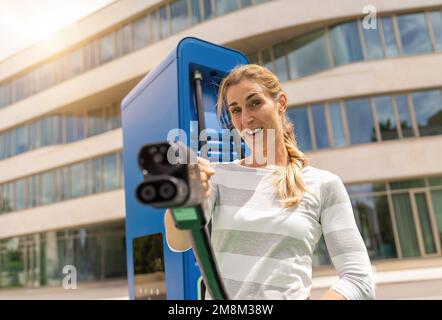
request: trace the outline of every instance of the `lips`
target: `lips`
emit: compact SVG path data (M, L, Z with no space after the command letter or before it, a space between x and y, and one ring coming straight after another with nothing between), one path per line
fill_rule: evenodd
M244 130L244 133L250 136L253 136L261 132L264 129L261 127L257 127L259 128L252 129L248 128Z

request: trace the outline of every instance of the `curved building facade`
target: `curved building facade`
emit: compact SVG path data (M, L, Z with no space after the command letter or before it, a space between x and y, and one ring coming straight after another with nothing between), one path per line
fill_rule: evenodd
M364 1L346 0L334 1L312 0L118 0L80 21L75 26L59 31L53 39L36 44L0 62L0 288L49 286L61 284L63 265L72 264L78 267L78 280L86 282L125 278L124 205L120 101L140 79L162 60L184 36L193 36L243 51L251 61L266 66L278 75L289 97L289 115L294 123L299 145L310 159L312 165L332 171L341 177L350 195L357 223L376 269L390 271L409 267L442 266L442 73L437 71L442 67L442 0L374 0L369 3L376 8L376 23L367 28ZM315 273L327 275L334 273L322 239L315 254Z

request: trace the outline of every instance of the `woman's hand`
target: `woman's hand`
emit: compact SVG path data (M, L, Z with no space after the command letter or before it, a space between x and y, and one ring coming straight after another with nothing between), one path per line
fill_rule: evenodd
M210 165L210 162L206 159L199 157L198 158L198 164L200 172L201 181L203 186L204 193L204 197L207 198L210 196L210 178L215 172Z

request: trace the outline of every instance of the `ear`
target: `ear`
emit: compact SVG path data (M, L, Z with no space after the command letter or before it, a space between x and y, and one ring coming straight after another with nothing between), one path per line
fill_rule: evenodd
M277 103L279 112L283 113L284 112L286 111L287 107L287 97L286 93L282 92L279 95L279 97Z

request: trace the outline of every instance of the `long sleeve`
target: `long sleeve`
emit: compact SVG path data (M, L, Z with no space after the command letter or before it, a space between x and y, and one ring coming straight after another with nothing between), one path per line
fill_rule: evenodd
M334 266L338 274L339 279L331 288L350 300L371 299L375 299L375 291L372 270L367 250L356 224L350 200L344 185L338 176L333 175L321 186L321 208L320 215L322 230L328 251Z

